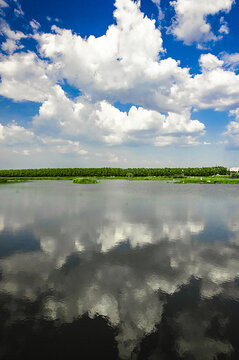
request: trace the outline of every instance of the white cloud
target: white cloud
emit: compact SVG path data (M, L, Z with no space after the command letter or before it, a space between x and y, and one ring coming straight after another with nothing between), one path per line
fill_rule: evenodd
M33 126L36 131L43 134L50 134L55 137L63 137L72 139L81 135L88 136L90 138L96 136L94 114L95 116L94 110L97 105L93 104L82 98L76 99L75 101L68 98L60 86L57 86L54 92L48 95L48 96L39 109L39 115L35 116L33 122Z
M236 121L230 121L228 125L227 124L226 132L222 135L226 136L226 144L227 148L232 149L239 149L239 108L230 111L230 116L234 116Z
M1 80L0 87L0 94L6 97L12 98L16 101L21 101L26 100L31 101L42 102L50 92L55 91L53 87L53 83L47 75L49 65L45 62L39 59L35 53L31 52L19 52L21 53L16 53L11 56L1 56L0 67Z
M165 17L164 16L163 11L162 11L160 6L161 0L152 0L153 3L157 6L158 10L158 19L161 20Z
M6 1L2 0L0 0L0 8L5 7L9 7L9 6Z
M30 20L30 25L32 28L34 32L38 30L40 27L39 21L38 23L34 18L31 22Z
M219 33L224 34L228 34L229 33L229 29L227 25L223 24L223 26L222 24L219 30Z
M22 38L26 38L27 36L20 31L15 31L11 30L9 26L6 22L2 20L1 23L0 30L2 35L4 35L9 38L15 40L20 40Z
M160 31L155 29L154 21L144 18L136 3L126 0L115 2L118 7L115 13L117 24L110 26L106 34L98 39L92 36L87 39L83 39L79 36L75 35L69 30L64 30L53 27L57 34L44 34L35 36L39 43L42 55L50 58L55 65L58 75L66 79L69 83L82 91L93 102L106 100L111 103L117 101L134 103L148 109L156 110L160 112L176 112L181 113L191 106L214 107L218 97L217 88L218 79L213 76L218 67L219 79L223 83L226 79L226 87L230 86L230 92L234 91L232 87L236 87L237 79L235 73L229 73L219 69L223 62L211 54L203 55L200 60L203 71L208 73L192 77L189 73L189 69L181 68L178 62L171 58L159 60L158 55L162 50L162 41ZM210 83L211 93L206 106L202 93L204 80ZM221 103L226 94L222 87L222 96L220 100L220 104L216 104L217 109L228 106L235 102L235 98L227 102L226 106ZM229 77L234 79L231 85L228 81ZM198 98L203 97L202 104ZM235 96L237 89L234 88Z
M16 8L18 9L14 9L14 13L17 17L25 15L24 14L24 13L21 8Z
M226 134L232 136L236 136L239 140L239 122L233 121L229 123L227 127L227 131Z
M192 110L212 108L220 111L239 107L239 77L234 71L224 70L230 60L225 60L225 54L220 61L214 54L203 54L200 58L201 74L191 75L188 68L181 68L179 62L171 58L160 59L160 55L163 51L161 32L155 28L155 20L148 19L140 10L139 2L128 0L117 0L114 14L117 24L109 26L105 35L98 38L92 36L84 39L70 31L53 26L53 33L37 33L39 24L32 20L31 25L36 33L32 36L38 41L40 54L46 59L40 59L35 52L20 52L7 56L2 56L0 60L0 94L16 101L35 101L41 104L39 112L33 119L32 130L36 136L61 138L73 142L55 145L55 151L59 153L81 153L82 139L100 141L111 146L132 143L142 143L161 147L173 144L180 146L193 146L201 144L199 137L204 134L205 126L197 120L192 120L190 116ZM8 38L8 42L4 45L8 51L14 52L14 41L19 41L26 35L11 30L7 24L3 23L2 31ZM80 90L83 95L73 100L68 98L61 86L64 81ZM130 108L128 113L119 110L113 105L116 101L137 104ZM213 5L210 11L216 11L217 7ZM236 62L237 54L231 54L235 56L232 61ZM186 3L178 1L178 6ZM224 9L229 8L229 1ZM119 159L118 153L114 159Z
M18 49L20 49L24 47L21 45L17 45L17 42L15 40L11 39L7 39L6 41L1 44L1 46L2 50L10 54L11 54L17 50Z
M221 66L225 63L212 54L205 54L200 57L200 64L202 68L202 73L194 76L186 85L184 94L191 105L197 107L205 109L211 108L220 111L229 110L233 107L239 106L239 76L232 71L226 70Z
M106 101L102 101L94 103L88 101L86 98L80 97L75 100L70 100L59 87L58 91L48 97L39 110L39 115L35 117L33 124L36 131L45 132L54 132L55 136L59 136L62 138L82 137L95 140L99 139L110 145L118 145L123 143L132 142L138 143L143 142L149 144L158 143L156 139L160 134L166 135L174 134L175 136L189 134L196 136L203 133L204 129L204 125L198 121L190 119L190 112L186 110L180 114L172 113L165 115L153 110L147 110L141 107L137 108L133 105L127 113L121 111ZM186 138L182 136L181 141Z
M238 108L234 110L229 111L231 112L230 113L231 116L235 116L238 121L239 119L239 108Z
M199 62L201 67L203 71L211 71L220 67L223 65L223 61L218 59L217 57L209 53L207 54L205 54L201 55Z
M119 144L125 141L144 141L147 143L154 141L156 145L158 142L157 137L161 134L165 135L175 133L201 133L204 129L204 125L198 121L190 119L190 113L186 112L182 114L170 113L166 116L155 111L150 110L146 110L142 108L131 107L128 114L120 111L108 103L106 102L100 102L100 110L96 111L97 118L96 125L100 128L110 133L104 136L104 140L111 145L115 144ZM167 137L167 141L171 142L171 137Z
M194 146L203 145L203 143L201 143L198 141L197 140L197 136L174 136L168 135L170 136L157 136L154 143L155 146L161 147L173 145L177 145L182 147L189 146Z
M221 17L220 19L220 23L221 25L218 31L220 32L218 33L225 34L227 34L225 35L229 34L230 31L229 30L228 24L224 19L224 17Z
M19 149L21 150L17 149L14 149L13 152L15 154L19 154L23 155L28 156L30 155L30 151L26 149Z
M159 30L155 28L155 20L150 20L141 13L138 4L128 0L116 0L117 9L114 13L118 24L110 26L104 36L97 38L90 36L87 40L75 35L69 30L62 30L53 25L54 34L44 34L35 36L40 46L40 51L43 56L48 57L53 61L62 77L67 79L69 83L80 89L94 100L108 99L113 102L121 99L125 101L150 103L154 102L156 107L160 99L154 95L156 88L173 81L173 77L180 78L186 71L179 68L177 62L172 59L164 60L160 66L158 60L158 54L163 51L161 34ZM164 103L167 98L165 93L160 103Z
M12 54L15 50L23 48L24 47L20 44L20 40L23 38L26 38L27 36L20 31L15 31L11 30L9 26L6 22L2 20L0 24L0 34L6 37L6 41L1 44L1 46L2 50L10 54Z
M47 140L46 138L42 140L42 142L49 146L50 151L55 153L64 154L70 154L87 155L88 153L88 151L84 149L81 145L79 141L74 141L62 139L52 139L48 138Z
M211 26L207 20L207 15L214 15L220 12L229 12L235 0L199 0L177 0L169 2L175 8L176 15L170 30L172 34L174 34L178 40L183 40L185 44L189 45L194 42L201 43L218 40L221 36L217 36L211 31ZM225 25L223 29L221 26L221 33L227 33Z
M0 143L1 149L4 147L16 154L25 155L29 155L34 153L38 153L46 151L61 154L66 154L87 155L88 151L81 145L79 141L75 141L47 136L48 137L37 136L32 129L27 129L14 123L4 126L0 124Z
M223 60L225 65L226 66L233 70L236 69L238 69L239 65L239 53L231 53L233 54L224 53L222 57Z
M32 143L34 139L34 134L32 131L25 129L25 128L13 123L8 125L4 126L0 124L0 145L4 144L11 145L25 143Z
M24 13L20 4L18 0L14 0L14 1L16 5L16 9L15 7L14 12L17 17L22 16L24 16Z

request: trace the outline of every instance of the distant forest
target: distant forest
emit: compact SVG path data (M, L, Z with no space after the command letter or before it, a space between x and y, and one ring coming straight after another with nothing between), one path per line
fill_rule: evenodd
M75 177L73 176L80 177L173 177L196 176L228 175L228 171L227 168L220 166L214 167L188 168L129 168L127 169L106 167L102 168L54 168L32 169L6 170L0 170L0 177Z

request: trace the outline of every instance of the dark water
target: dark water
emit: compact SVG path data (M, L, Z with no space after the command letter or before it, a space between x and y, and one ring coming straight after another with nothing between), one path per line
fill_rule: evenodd
M0 185L0 359L105 359L192 360L239 359L239 353L239 199L239 185L203 185L191 184L177 185L158 182L138 182L116 181L92 185L81 185L68 182L40 181L29 183Z

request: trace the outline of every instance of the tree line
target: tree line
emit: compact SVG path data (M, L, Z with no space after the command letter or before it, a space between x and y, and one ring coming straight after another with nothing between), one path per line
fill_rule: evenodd
M196 176L203 176L224 175L228 174L227 168L220 166L214 167L186 168L126 168L128 169L106 167L102 168L48 168L36 169L0 170L0 177L75 177L73 176L82 177L127 177L129 173L132 177L173 177Z

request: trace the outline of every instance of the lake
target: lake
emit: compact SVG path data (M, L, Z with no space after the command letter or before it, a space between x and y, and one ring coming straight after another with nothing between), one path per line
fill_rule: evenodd
M93 185L74 184L69 181L37 181L15 184L0 184L0 359L89 359L192 360L239 359L238 333L239 327L239 185L169 184L165 182L113 180Z

